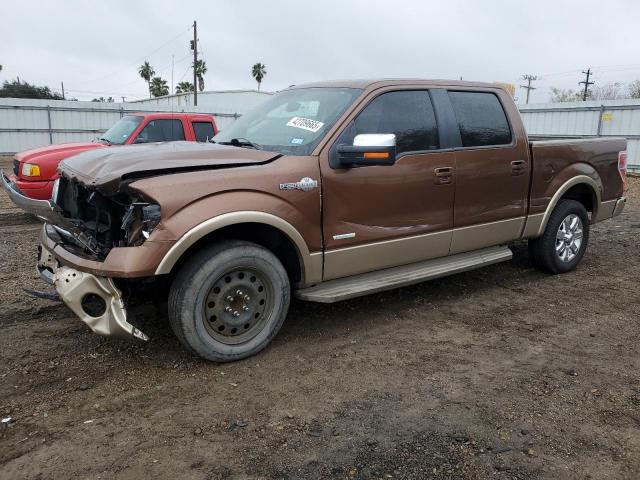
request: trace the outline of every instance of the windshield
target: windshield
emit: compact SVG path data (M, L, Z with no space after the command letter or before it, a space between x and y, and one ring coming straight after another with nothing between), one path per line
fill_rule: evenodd
M143 116L124 116L100 137L100 140L104 140L111 144L123 145L126 141L143 120Z
M361 89L345 88L302 88L286 90L277 94L245 115L214 137L215 143L227 143L252 146L258 148L293 155L309 155L324 135L346 109L361 93Z

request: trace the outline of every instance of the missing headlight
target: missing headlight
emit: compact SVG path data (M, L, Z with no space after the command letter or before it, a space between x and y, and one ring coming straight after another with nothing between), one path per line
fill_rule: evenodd
M125 233L126 246L135 246L139 245L148 238L160 221L161 215L160 205L137 202L130 205L123 216L121 228Z

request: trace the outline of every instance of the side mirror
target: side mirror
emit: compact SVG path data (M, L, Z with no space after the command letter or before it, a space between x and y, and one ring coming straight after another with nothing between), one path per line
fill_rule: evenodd
M362 166L375 165L394 165L396 157L396 138L395 134L361 134L355 136L352 146L344 145L340 145L337 149L339 164L344 167L362 165Z

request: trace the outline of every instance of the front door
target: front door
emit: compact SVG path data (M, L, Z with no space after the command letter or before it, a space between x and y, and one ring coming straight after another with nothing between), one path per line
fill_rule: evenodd
M327 280L446 255L449 251L453 226L454 178L455 154L451 151L441 151L441 143L431 98L426 89L374 92L361 110L353 113L336 139L321 155L324 257L324 280ZM336 165L334 156L338 145L352 145L355 134L394 133L396 137L397 159L393 166L367 166L344 168Z

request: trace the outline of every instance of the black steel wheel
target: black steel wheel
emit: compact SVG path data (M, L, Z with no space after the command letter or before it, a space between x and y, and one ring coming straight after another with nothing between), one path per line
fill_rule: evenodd
M240 359L254 354L263 349L278 332L287 314L290 298L290 287L287 275L281 263L273 253L253 243L241 241L225 241L203 250L184 264L173 281L169 299L169 316L172 327L179 340L193 352L209 360L223 362Z

